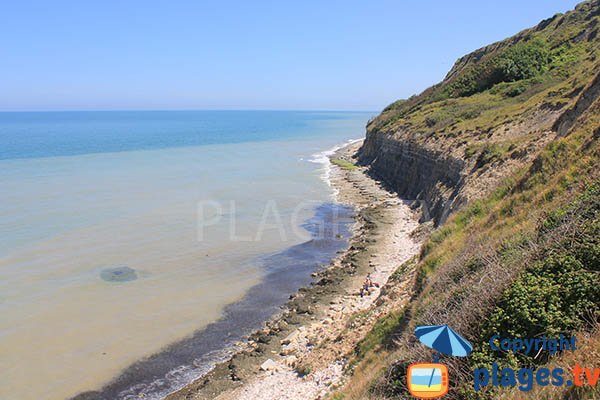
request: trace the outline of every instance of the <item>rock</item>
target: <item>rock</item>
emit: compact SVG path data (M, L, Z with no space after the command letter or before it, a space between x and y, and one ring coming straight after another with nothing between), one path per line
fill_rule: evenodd
M308 304L304 303L299 303L296 308L297 313L300 314L310 314L312 313L312 309L311 308Z
M296 365L298 361L298 359L296 356L292 355L285 358L285 365L291 368L295 368Z
M272 371L276 370L277 366L277 363L271 359L267 359L262 365L261 363L260 369L263 371Z
M297 330L295 330L282 340L281 339L281 344L284 345L288 345L291 343L296 341L299 331Z
M461 204L463 197L460 192L464 186L463 171L468 164L457 155L442 152L427 146L422 142L407 139L408 133L404 133L403 138L399 134L392 137L388 136L378 131L369 131L361 152L361 163L370 164L371 170L393 187L395 191L405 197L412 198L420 198L425 205L423 219L425 221L433 219L436 225L444 222L448 215Z
M257 340L259 344L267 344L269 343L271 339L268 335L264 334L263 334L259 336Z
M108 282L126 282L135 280L138 278L137 274L135 270L129 267L125 266L118 266L120 267L108 268L105 269L100 272L100 277L104 280Z

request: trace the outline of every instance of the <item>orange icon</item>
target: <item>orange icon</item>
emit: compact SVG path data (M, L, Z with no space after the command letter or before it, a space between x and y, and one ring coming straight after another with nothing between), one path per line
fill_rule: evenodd
M417 363L409 365L407 373L407 385L410 393L416 398L427 399L438 398L447 394L448 390L448 370L446 365L435 363Z

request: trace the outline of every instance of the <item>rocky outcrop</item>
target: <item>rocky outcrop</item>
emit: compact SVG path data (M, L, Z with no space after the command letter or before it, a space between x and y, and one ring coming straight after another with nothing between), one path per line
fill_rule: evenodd
M429 149L414 141L403 141L388 135L377 132L369 132L364 144L359 153L359 162L364 165L371 164L370 172L378 178L387 183L390 188L404 198L418 200L422 207L423 219L428 220L432 219L436 225L442 223L452 211L464 203L465 199L459 195L462 186L465 163L463 160Z
M419 94L391 104L377 117L369 122L365 141L358 153L358 164L369 166L370 174L383 181L403 198L419 200L425 220L432 220L437 225L443 223L451 213L470 201L487 195L515 171L531 162L547 143L569 133L578 119L600 95L600 34L600 0L582 2L572 11L554 16L511 37L474 51L460 58L442 81ZM522 76L498 76L508 61L525 68ZM531 62L533 54L539 55L543 67Z
M583 90L575 104L561 115L561 117L556 120L553 126L553 130L557 132L559 136L565 136L569 131L579 116L588 109L593 102L600 96L600 72L592 82Z

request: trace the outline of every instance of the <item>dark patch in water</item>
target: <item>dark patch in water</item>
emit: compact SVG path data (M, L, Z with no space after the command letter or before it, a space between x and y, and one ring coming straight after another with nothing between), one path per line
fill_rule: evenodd
M108 268L101 271L100 276L103 280L110 282L123 282L132 281L137 279L137 274L135 270L129 267L125 266L120 267Z
M222 318L184 340L173 344L156 354L135 363L126 369L115 379L99 391L87 392L78 395L72 400L105 400L128 399L158 399L182 387L209 370L212 363L222 361L226 356L225 349L260 327L263 322L271 318L288 299L289 295L311 282L311 273L332 260L338 251L347 247L354 215L351 207L330 203L317 206L314 216L302 226L311 233L311 240L291 247L279 253L267 256L260 259L267 273L262 282L251 288L242 300L226 307Z

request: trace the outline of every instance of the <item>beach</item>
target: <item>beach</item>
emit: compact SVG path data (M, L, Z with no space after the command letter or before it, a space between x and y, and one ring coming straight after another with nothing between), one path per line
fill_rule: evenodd
M414 273L408 262L419 250L424 226L419 224L419 214L414 202L403 200L385 189L383 185L369 176L364 168L355 166L353 156L363 143L359 141L348 145L329 155L333 162L329 171L330 182L336 193L337 201L355 207L356 218L348 248L340 252L327 268L313 274L313 282L292 295L280 313L238 346L242 349L229 360L217 365L212 371L180 390L168 396L167 400L200 399L236 400L249 399L318 399L335 388L343 385L348 369L347 359L359 341L363 339L378 318L408 302L414 281ZM375 285L361 296L360 292L368 273ZM393 287L386 285L391 280L395 281ZM394 274L403 263L405 267Z

